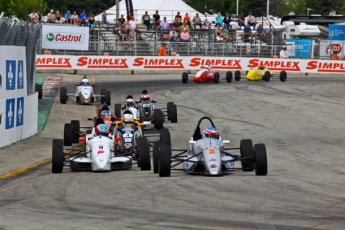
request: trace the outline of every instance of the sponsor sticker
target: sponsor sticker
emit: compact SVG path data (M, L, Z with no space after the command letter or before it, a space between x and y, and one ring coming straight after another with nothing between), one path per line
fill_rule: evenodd
M22 126L24 123L24 97L19 97L21 98L17 98L17 105L16 112L17 110L16 117L16 126L19 127L17 126Z
M15 99L13 98L11 99L7 99L6 102L6 129L10 129L14 127L15 115Z
M6 60L6 90L15 90L16 88L16 61L14 60Z

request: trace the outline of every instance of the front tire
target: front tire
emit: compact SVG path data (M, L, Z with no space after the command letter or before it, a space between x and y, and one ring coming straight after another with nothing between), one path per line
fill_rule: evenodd
M245 140L241 140L240 145L240 153L241 157L249 157L248 159L242 160L241 159L242 171L253 171L254 169L254 162L253 158L254 156L254 152L252 140L248 139L243 139Z
M255 166L255 174L259 176L262 176L267 175L267 155L266 148L264 144L255 144L254 147Z
M59 139L53 139L52 146L52 173L62 173L63 169L64 154L63 149L63 140Z
M172 155L171 151L171 147L167 145L161 145L159 148L159 154L158 169L159 177L170 177L171 173L171 159Z
M227 71L226 74L226 81L228 82L232 82L233 78L233 75L231 71Z
M159 109L154 109L154 113L155 121L154 126L157 130L161 130L159 129L163 128L163 114L161 110Z
M217 72L215 72L214 75L214 83L219 83L220 77L219 73Z
M187 83L188 81L188 73L184 72L182 74L182 83Z
M269 71L266 71L263 78L265 81L270 81L271 79L271 75Z
M61 87L60 90L60 103L62 104L66 104L67 100L67 88L65 87Z
M174 103L171 107L171 112L170 117L171 123L177 123L177 107Z
M79 139L80 135L79 136L80 130L80 121L78 120L73 120L71 121L72 127L72 135L73 143L79 143Z
M286 71L281 71L280 74L280 80L281 82L285 82L287 79L287 75Z
M240 71L235 71L235 81L240 81L241 77L241 75Z
M151 169L151 165L150 156L149 145L146 137L141 137L137 139L138 149L138 153L140 161L140 167L142 171L152 170Z
M159 131L160 135L160 141L161 141L165 144L163 145L167 145L171 146L171 138L169 129L164 128Z
M164 142L160 141L156 141L155 143L154 141L153 148L153 171L154 173L158 173L158 168L159 154L159 150L160 146L164 145Z
M72 124L68 123L67 122L64 126L64 135L63 142L64 146L72 146L73 140L73 128Z

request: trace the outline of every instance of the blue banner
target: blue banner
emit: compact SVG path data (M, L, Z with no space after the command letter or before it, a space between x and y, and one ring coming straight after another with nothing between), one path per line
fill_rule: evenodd
M292 51L288 46L289 58L300 58L307 59L311 58L312 48L312 40L303 40L287 39L286 42L288 44L292 44L293 46Z
M345 25L343 25L329 24L328 29L328 40L335 40L344 41L345 39Z

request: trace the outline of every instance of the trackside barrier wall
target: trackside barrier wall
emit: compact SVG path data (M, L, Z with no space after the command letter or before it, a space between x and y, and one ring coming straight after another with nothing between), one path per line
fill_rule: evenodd
M243 71L257 68L260 65L266 65L270 71L283 71L298 73L345 73L345 61L323 60L287 59L259 58L218 57L209 57L205 56L199 57L189 57L173 56L163 57L141 56L133 56L129 57L123 56L78 56L56 55L36 55L36 68L38 71L47 69L58 70L141 70L197 70L206 65L210 65L217 70L231 71L238 70Z
M0 53L5 54L0 56L0 147L2 147L18 141L33 135L37 132L38 102L38 95L37 93L27 96L27 90L28 86L27 81L26 54L26 47L10 46L0 46Z

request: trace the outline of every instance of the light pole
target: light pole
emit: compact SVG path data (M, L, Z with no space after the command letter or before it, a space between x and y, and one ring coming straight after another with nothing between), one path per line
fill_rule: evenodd
M269 15L269 6L270 2L271 1L267 0L267 9L266 16L268 19Z
M309 17L309 11L314 9L308 8L307 9L307 14Z
M116 8L116 25L118 23L119 17L119 0L115 0Z

